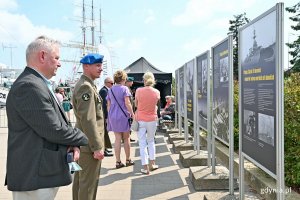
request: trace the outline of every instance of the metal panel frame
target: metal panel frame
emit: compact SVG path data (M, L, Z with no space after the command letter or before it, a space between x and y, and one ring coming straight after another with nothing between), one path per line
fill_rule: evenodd
M210 114L209 110L209 106L210 88L210 52L208 49L207 51L197 56L196 55L195 62L195 70L196 78L194 79L197 79L198 71L197 59L202 56L206 55L207 58L207 115L209 114ZM198 111L199 113L198 104L198 98L196 98L197 106L197 111L196 109L197 115L197 123L199 118ZM200 128L204 130L208 131L208 122L207 122L207 126L206 128L200 125L198 125L198 128ZM196 90L195 88L196 92L198 88L198 79L195 84L196 84ZM207 116L207 119L208 120L209 117Z
M184 137L187 144L188 141L188 126L187 111L187 96L186 87L188 87L184 84L184 101L183 99L184 103ZM187 67L185 63L184 68L184 83L185 83L186 83L186 67Z
M194 150L197 150L197 154L201 153L200 152L200 138L198 130L199 130L199 127L197 114L198 114L197 110L198 106L197 83L197 61L195 57L193 60L194 63L193 66L194 67L193 72L194 70L193 77L194 75L193 82L193 93L194 91L193 100L193 115L194 123L193 121L194 135Z
M285 198L284 165L284 96L284 92L283 63L283 23L284 3L277 3L276 5L256 18L252 21L243 27L239 29L239 55L241 54L241 31L250 26L271 13L275 11L276 13L276 51L277 53L276 58L275 71L276 83L275 90L277 91L276 100L276 140L276 175L267 169L242 151L242 124L241 120L242 116L241 87L242 76L241 63L241 57L239 56L239 131L239 169L240 179L239 186L240 190L239 199L244 199L244 158L246 158L252 162L264 171L271 176L276 179L277 185L277 199L281 200Z
M183 114L181 112L181 105L183 100L181 99L180 94L180 71L182 70L180 70L182 67L183 71L183 80L182 80L184 83L184 66L183 66L179 68L178 71L178 80L179 78L178 85L178 90L179 94L178 101L178 112L179 110L178 119L179 117L178 122L179 134L182 135L182 122ZM183 88L184 90L184 87ZM183 92L184 94L184 91Z
M250 22L246 25L239 29L239 41L240 46L239 49L239 55L241 55L242 43L240 43L241 41L241 37L240 32L262 19L273 12L276 11L276 6L273 7ZM242 81L241 79L242 75L241 70L242 72L241 65L241 56L239 56L239 73L240 71L239 78L240 78L239 83L240 84L239 91L240 96L239 101L240 108L239 111L239 123L240 139L242 139L242 118L241 120L242 114L242 103L241 101L242 97L241 95L242 91L241 85ZM244 152L242 152L242 155L249 160L262 169L271 176L276 179L276 175L262 165L253 158L248 155ZM241 146L238 148L242 150L242 140L241 142ZM276 44L277 46L277 41ZM277 66L277 63L276 64Z
M178 118L179 113L178 110L179 112L178 105L179 107L178 102L179 97L178 95L178 91L179 87L178 89L179 76L178 73L179 75L179 70L177 70L179 69L175 70L175 86L174 84L175 90L175 98L176 96L175 100L176 98L175 105L175 123L174 128L178 128L178 119L179 117Z
M195 67L195 63L194 60L196 59L193 59L189 61L185 64L185 83L187 83L187 80L188 82L186 75L187 77L187 71L188 65L189 63L193 63L193 71ZM195 93L194 88L195 90L195 84L194 86L195 80L194 81L195 77L195 70L193 74L192 73L193 79L193 85L191 93L192 91L192 100L194 101L194 97L195 95L193 93ZM187 105L188 107L187 96L187 90L188 84L185 84L185 90L186 98L185 96L186 106L186 113L188 112L188 108ZM195 122L195 117L193 120L188 118L188 114L186 114L187 120L193 123ZM192 115L194 118L194 108L192 110ZM193 102L192 102L193 104L195 103ZM194 107L194 105L192 106Z
M210 98L210 78L211 80L210 71L210 52L208 49L207 51L195 57L195 75L196 73L195 91L199 90L198 89L198 78L197 80L198 72L198 64L197 60L198 58L203 56L206 55L207 63L207 124L206 128L205 128L198 123L199 121L199 114L198 101L198 97L196 94L195 102L196 106L195 117L196 115L195 121L197 122L196 125L196 133L198 138L197 139L199 144L197 147L197 153L199 156L200 152L200 140L199 130L200 128L207 131L207 141L208 161L208 165L210 168L211 164L211 138L210 121L211 123L210 116L211 116L210 109L211 105Z
M226 40L229 40L229 36L227 37L215 45L211 48L211 63L212 71L213 73L214 61L213 57L214 55L214 49L218 46L226 41ZM213 131L212 134L212 142L214 146L214 141L216 137L219 141L220 141L228 146L230 145L228 140L228 143L216 135L213 134ZM211 83L212 88L212 92L211 97L212 105L213 107L213 90L214 86L213 79L212 80L212 85ZM230 79L234 78L232 76L230 73L231 77L229 78L228 89L229 91L231 86L232 87L234 86L232 85L233 86L229 85L233 82L230 82ZM228 58L230 61L230 52L229 45L230 47L229 41L228 42ZM230 103L228 98L229 107L229 111L231 109L230 106L231 103ZM232 64L231 60L230 62L229 60L229 68L231 67L230 64ZM229 122L229 127L230 125L230 120ZM212 76L213 78L213 74L212 72ZM211 122L212 125L212 120ZM211 111L213 111L212 109ZM211 118L212 119L212 115ZM230 135L230 132L229 133Z
M212 70L214 66L213 55L214 57L214 49L221 44L228 40L228 56L229 72L228 93L228 103L229 109L228 107L229 121L228 125L229 131L228 129L229 135L229 143L226 142L221 139L211 132L212 136L212 173L216 173L215 170L216 165L215 152L215 138L216 138L225 144L227 144L229 149L229 191L230 195L234 195L234 143L233 122L233 114L234 116L233 107L233 86L234 88L233 81L233 37L234 36L230 35L229 36L211 48L212 56ZM212 91L214 87L213 84L213 80L212 82ZM212 93L211 100L213 100L213 91ZM210 122L210 123L212 127L212 121ZM210 118L212 120L212 115Z
M233 105L234 107L233 96L234 87L233 80L233 35L229 35L228 38L228 42L229 70L229 101L228 99L229 107L229 191L232 196L234 193L234 129L233 127L234 117Z
M276 133L278 142L277 143L277 153L276 151L277 159L277 165L276 169L277 177L277 191L279 191L278 196L277 194L277 199L284 199L285 195L284 191L285 191L284 168L284 75L284 66L283 46L284 38L283 40L284 34L283 30L284 28L284 4L279 2L276 6L277 14L276 18L277 28L277 50L278 54L277 59L277 65L276 69L278 70L276 80L278 91L282 91L277 96L277 119L276 123L277 127L276 128L277 132Z

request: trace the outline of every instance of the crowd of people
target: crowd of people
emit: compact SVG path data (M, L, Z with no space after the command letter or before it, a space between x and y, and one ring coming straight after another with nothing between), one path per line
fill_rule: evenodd
M94 200L96 197L102 161L106 156L115 156L117 169L134 165L135 163L131 158L130 143L134 141L130 136L132 120L138 121L137 137L140 151L141 167L141 173L149 175L151 171L159 168L155 161L156 150L154 141L159 116L172 118L174 96L166 96L167 105L160 113L160 92L154 88L155 80L153 73L147 72L143 75L144 86L132 91L133 77L128 77L125 71L121 70L116 71L112 77L107 77L104 81L104 86L98 91L94 81L100 77L103 70L102 66L103 56L96 53L87 54L80 61L84 72L74 87L71 103L63 88L57 88L54 93L50 80L61 66L60 61L59 42L45 36L40 36L29 44L26 51L27 66L23 72L13 84L7 99L8 137L7 163L5 184L7 185L8 190L12 191L14 200L33 200L38 199L53 200L60 186L69 185L72 181L72 173L74 177L72 191L73 200ZM74 127L70 124L70 111L72 107L76 118L76 123ZM115 137L114 145L110 142L109 132L113 132ZM123 144L125 158L121 158L121 148ZM80 166L75 169L71 165L75 162ZM114 148L114 155L111 149Z
M71 97L67 95L70 93L66 93L66 92L63 87L57 87L55 90L55 95L58 101L61 105L63 109L67 116L69 124L71 124L70 110L71 110L73 106L72 105L70 101Z

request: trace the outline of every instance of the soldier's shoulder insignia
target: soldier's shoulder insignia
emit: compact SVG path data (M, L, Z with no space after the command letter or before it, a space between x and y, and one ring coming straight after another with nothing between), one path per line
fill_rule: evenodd
M84 93L82 96L82 98L84 101L88 101L90 99L90 95L88 93Z

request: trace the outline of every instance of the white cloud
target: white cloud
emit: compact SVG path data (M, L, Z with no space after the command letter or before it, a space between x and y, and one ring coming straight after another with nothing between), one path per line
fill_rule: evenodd
M231 13L231 16L232 15L237 12L237 13L244 12L245 8L249 9L258 1L256 0L233 0L229 1L225 0L189 0L183 12L173 18L171 23L176 26L187 26L195 24L202 22L207 22L213 19L214 18L222 18L222 14L227 13Z
M138 38L134 38L129 41L128 50L131 51L137 51L141 49L143 44L145 40L146 39Z
M80 0L75 0L74 3L75 7L74 5L73 14L73 16L76 18L80 18L81 20L82 14L82 1Z
M225 18L222 18L213 20L209 23L209 27L213 29L228 29L229 25L229 19Z
M45 27L47 26L35 26L25 15L15 14L10 13L5 11L0 11L0 37L2 41L8 43L27 44L36 37L40 35L46 35L60 40L61 41L67 41L73 38L73 36L71 32L65 31L55 28L56 29Z
M1 0L0 3L0 10L7 10L5 11L9 10L13 10L17 9L18 5L16 1L17 0Z
M222 36L217 35L213 35L208 38L202 39L204 38L198 37L200 38L193 39L185 43L183 46L184 52L185 50L188 54L193 55L193 57L198 55L206 51L211 49L212 46L223 40Z
M109 48L114 49L118 49L123 48L125 43L123 38L120 38L114 41L110 42L108 42L108 44Z
M150 9L147 11L147 15L145 20L144 21L145 24L148 24L154 21L155 19L154 11Z
M184 46L182 47L186 55L191 55L186 59L191 59L202 52L206 51L208 46L204 44L204 43L203 39L197 38L198 39L193 39L182 45Z
M191 25L206 19L207 17L211 15L211 11L210 7L211 3L212 2L216 0L206 0L202 1L196 0L190 0L187 4L185 9L183 13L173 18L172 23L174 25L183 26L187 25Z

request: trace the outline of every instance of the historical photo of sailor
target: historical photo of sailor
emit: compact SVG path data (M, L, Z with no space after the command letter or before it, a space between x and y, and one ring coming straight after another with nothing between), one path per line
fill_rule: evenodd
M250 138L254 138L256 134L256 123L255 123L256 121L255 112L248 110L244 110L244 123L245 127L246 135L252 137Z
M220 82L227 82L229 79L229 69L228 56L225 57L220 59L219 68L220 66Z
M274 137L275 133L274 126L274 116L266 115L267 114L258 113L258 136L259 140L260 140L264 142L273 146L274 146Z

